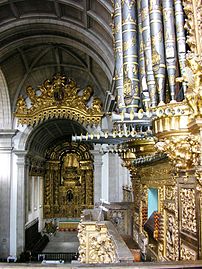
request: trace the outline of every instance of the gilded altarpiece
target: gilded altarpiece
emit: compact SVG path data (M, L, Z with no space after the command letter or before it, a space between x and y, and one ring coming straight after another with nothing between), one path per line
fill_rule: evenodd
M47 159L44 186L44 218L51 218L64 217L73 218L79 218L83 209L93 207L93 161L91 157L89 146L82 143L72 143L66 142L61 145L51 148L47 153Z

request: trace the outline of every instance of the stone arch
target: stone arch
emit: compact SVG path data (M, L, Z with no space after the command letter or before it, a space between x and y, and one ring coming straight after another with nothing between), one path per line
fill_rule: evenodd
M9 96L7 83L4 75L2 70L0 68L0 129L11 129L12 125L11 108Z

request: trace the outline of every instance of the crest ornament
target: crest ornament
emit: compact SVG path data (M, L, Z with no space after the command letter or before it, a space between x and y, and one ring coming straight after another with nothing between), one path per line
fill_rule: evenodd
M83 89L82 94L78 94L79 91L82 91L78 87L75 81L64 76L57 74L53 76L52 81L46 79L43 84L36 90L29 86L27 87L26 92L31 104L28 108L27 101L23 96L20 96L17 101L15 115L18 119L18 124L22 124L32 125L32 126L48 119L57 118L71 119L77 121L82 124L99 124L103 115L102 109L102 105L101 101L98 97L94 97L92 103L92 104L89 108L88 104L89 100L93 97L93 90L91 86L87 86Z

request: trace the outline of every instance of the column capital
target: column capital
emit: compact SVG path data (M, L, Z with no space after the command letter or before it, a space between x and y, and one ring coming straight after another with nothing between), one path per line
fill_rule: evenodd
M7 152L12 150L12 137L16 134L17 130L13 129L4 129L6 130L0 129L0 152Z
M17 158L17 164L21 165L25 165L25 159L27 152L28 151L22 150L14 150L13 153L17 156L18 160Z

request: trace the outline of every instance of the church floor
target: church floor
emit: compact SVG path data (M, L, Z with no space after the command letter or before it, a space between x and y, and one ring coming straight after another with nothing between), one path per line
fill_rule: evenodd
M70 253L74 252L78 252L79 242L77 236L77 232L70 232L62 231L58 231L56 234L51 237L49 242L43 251L43 253L48 253L46 252L53 253L65 253L69 252Z

